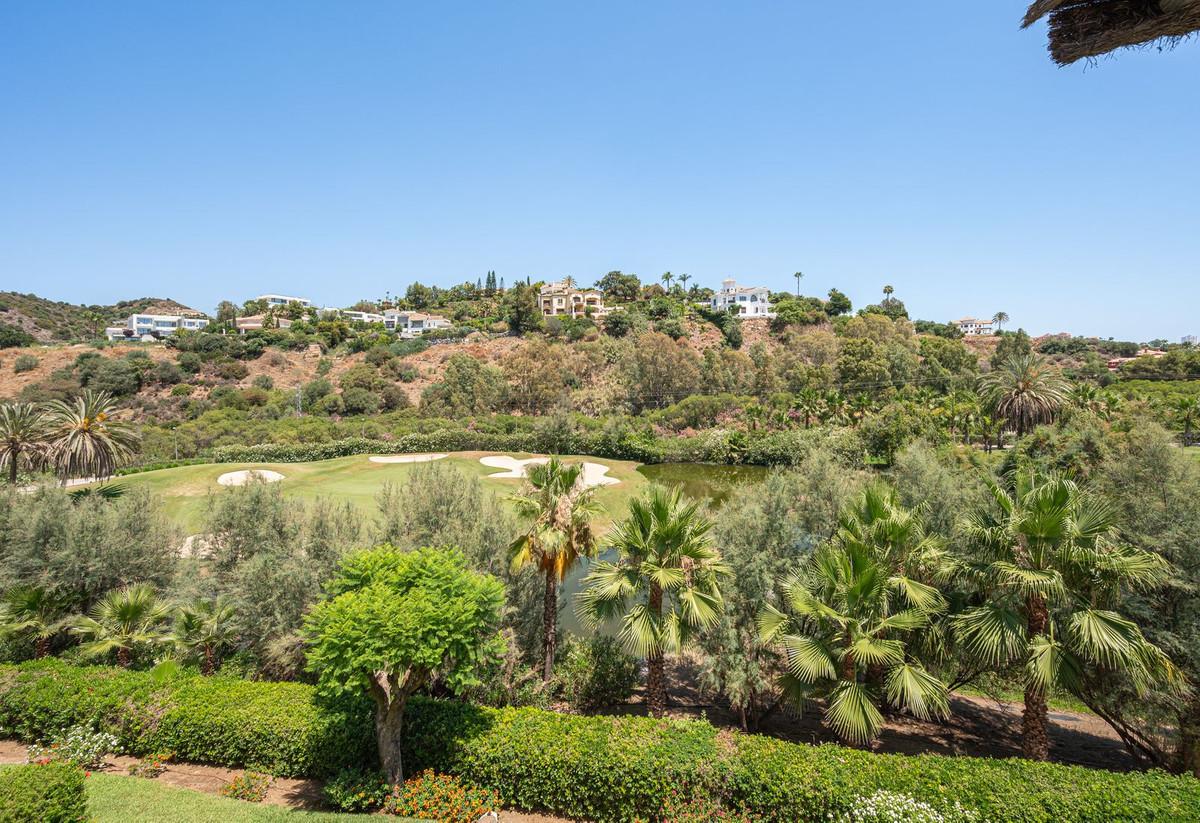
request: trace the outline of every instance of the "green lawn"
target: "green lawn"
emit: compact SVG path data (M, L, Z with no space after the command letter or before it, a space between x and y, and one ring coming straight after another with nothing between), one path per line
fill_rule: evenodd
M318 462L279 464L201 464L140 473L115 480L129 489L147 488L163 497L167 512L189 533L199 532L209 497L224 490L216 481L222 474L245 469L270 469L285 476L280 485L284 492L306 501L321 497L350 502L366 515L374 514L376 495L385 482L402 483L419 464L381 464L371 462L366 454ZM607 511L621 517L630 499L647 480L637 472L638 463L587 457L588 461L610 466L609 476L621 481L618 485L599 487L595 498ZM453 466L469 476L482 478L502 470L483 466L478 460L489 452L459 452L437 462ZM483 479L484 488L494 489L502 495L517 491L523 480L506 479ZM606 530L612 515L600 518L599 528ZM526 458L534 455L514 452L513 457Z
M1196 460L1200 461L1200 446L1191 446L1189 447L1185 447L1184 451L1192 456Z
M302 812L219 797L188 789L177 788L146 779L99 773L93 773L87 780L90 819L95 823L127 823L132 820L141 823L329 823L368 820L366 815ZM405 818L387 818L403 823Z

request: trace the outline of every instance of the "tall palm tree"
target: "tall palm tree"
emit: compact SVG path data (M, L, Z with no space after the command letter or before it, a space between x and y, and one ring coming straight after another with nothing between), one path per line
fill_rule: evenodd
M7 470L9 483L15 486L19 471L23 467L35 470L41 466L45 458L47 447L47 421L44 414L33 404L26 403L0 404L0 471Z
M70 631L82 639L80 651L87 656L100 657L116 652L118 664L126 669L130 666L134 651L140 646L161 644L171 640L164 627L171 613L170 607L158 599L153 587L146 584L137 584L110 592L98 602L89 615L78 617Z
M514 571L533 564L545 577L543 612L543 677L547 682L552 678L557 639L558 586L582 557L594 557L599 544L591 525L592 518L601 511L593 498L593 491L582 484L583 466L563 463L558 457L552 457L546 464L534 466L528 471L529 491L510 497L519 515L529 520L528 529L510 545L510 562Z
M66 627L67 623L61 603L51 597L44 588L32 586L22 586L8 590L0 601L0 634L34 640L36 658L43 658L49 654L51 640Z
M1085 494L1074 482L1064 477L1021 474L1013 478L1011 490L993 484L994 505L971 514L964 528L971 548L963 574L979 593L982 603L966 610L955 619L955 631L968 652L990 666L1018 665L1024 679L1023 752L1029 759L1044 760L1048 758L1047 695L1054 688L1076 689L1086 666L1124 672L1142 689L1156 680L1173 678L1173 669L1163 653L1145 639L1137 625L1114 610L1130 590L1147 589L1164 579L1166 566L1159 556L1120 543L1112 508Z
M663 274L660 278L664 284L666 289L669 291L674 277L672 273L668 271Z
M691 274L683 273L678 276L681 286L686 291L687 288L686 283L692 278Z
M803 276L803 272L798 271L793 274L796 280L796 296L799 297L800 295L800 282Z
M993 322L996 326L997 332L1002 331L1003 325L1009 321L1009 316L1006 312L1000 311L995 313L992 319Z
M48 415L50 430L50 443L46 457L61 478L82 477L108 478L133 455L138 439L137 433L127 424L113 419L117 407L109 394L87 390L72 403L57 400L49 404Z
M894 288L890 284L883 287L884 300L885 304L891 297L894 292Z
M1070 389L1068 381L1042 358L1032 354L1017 354L1007 359L990 372L980 378L981 392L989 403L993 412L1005 420L1007 426L1015 429L1019 438L1039 424L1051 422L1067 399Z
M198 600L180 608L177 613L171 639L179 652L186 658L200 658L203 675L214 675L220 660L220 652L237 638L237 633L233 623L235 611L232 605L222 597L210 600Z
M699 511L697 502L683 503L680 490L652 486L645 495L630 502L628 517L614 527L607 544L619 554L615 562L596 562L584 581L584 588L578 598L578 612L585 625L594 629L608 619L620 619L619 637L631 652L647 659L647 705L651 716L664 716L667 702L665 655L688 645L697 631L715 624L723 607L719 580L730 573L710 539L713 522Z

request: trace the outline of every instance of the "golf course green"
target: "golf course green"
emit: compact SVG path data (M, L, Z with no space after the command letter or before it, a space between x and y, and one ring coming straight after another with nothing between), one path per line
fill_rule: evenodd
M189 534L201 531L205 512L211 497L229 491L217 481L223 475L244 470L276 472L284 477L278 484L284 493L308 502L320 497L335 501L348 501L367 516L374 515L376 496L385 483L403 484L416 469L429 463L373 463L367 454L323 461L302 463L220 463L192 465L146 472L120 477L113 480L129 490L148 489L163 499L167 513ZM638 471L639 463L591 457L570 456L562 458L569 462L592 462L608 467L607 476L621 482L596 488L596 499L606 511L597 524L604 530L612 522L612 515L622 516L629 500L649 481ZM496 454L491 452L456 452L436 462L441 465L451 466L469 477L481 478L485 489L493 489L501 496L516 492L524 481L518 478L487 478L504 470L480 464L480 458ZM512 452L511 457L522 459L538 456Z

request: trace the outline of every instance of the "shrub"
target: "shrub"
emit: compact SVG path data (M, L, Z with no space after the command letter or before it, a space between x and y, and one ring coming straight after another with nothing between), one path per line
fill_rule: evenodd
M368 350L364 358L365 362L376 367L383 365L394 359L395 355L386 347L378 346Z
M23 354L17 357L14 362L14 372L18 374L34 370L38 365L40 361L35 355Z
M177 360L180 369L185 372L192 374L196 374L201 370L203 361L200 355L194 352L183 352L178 355Z
M226 360L216 365L216 373L220 378L228 380L240 380L244 378L249 374L249 370L245 363L237 360Z
M153 753L148 755L140 761L129 766L127 770L131 776L153 779L165 772L167 763L174 757L174 753Z
M247 771L235 777L220 790L220 794L224 797L256 803L263 801L272 782L272 776L252 771Z
M254 387L265 391L269 391L274 388L274 380L270 375L264 374L259 374L254 377L252 383Z
M836 823L977 823L979 815L966 811L955 802L952 810L944 813L907 795L886 791L879 791L867 797L855 798L849 809L835 818Z
M361 768L343 769L325 784L323 791L324 798L331 807L339 811L351 813L370 813L382 808L392 792L392 787L387 781L381 771Z
M725 807L719 798L699 793L691 794L673 790L668 795L659 816L661 820L673 823L709 823L709 821L725 821L729 823L751 823L751 819L744 813L731 811Z
M624 702L632 696L639 679L639 662L626 653L615 637L599 636L585 641L577 641L570 644L556 672L565 699L576 711L587 711Z
M120 752L119 740L112 734L105 732L98 732L87 726L76 725L59 734L47 745L34 744L29 747L27 756L30 763L57 761L68 763L86 769L95 769L103 765L107 754Z
M28 823L33 820L42 823L81 823L88 819L84 772L76 765L53 763L10 767L0 770L0 823Z
M465 784L456 777L439 774L427 770L397 787L388 798L384 808L390 814L410 817L442 823L475 823L486 814L499 809L500 799L495 791Z

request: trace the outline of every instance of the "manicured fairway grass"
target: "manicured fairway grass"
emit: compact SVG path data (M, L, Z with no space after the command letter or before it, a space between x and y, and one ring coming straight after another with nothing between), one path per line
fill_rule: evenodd
M1191 455L1196 460L1200 461L1200 446L1185 447L1185 452Z
M87 778L89 806L89 819L95 823L212 823L343 823L373 819L362 815L292 811L284 808L251 803L214 796L197 791L168 786L152 780L99 773L95 773ZM386 818L404 823L405 818Z
M420 464L383 464L371 462L366 454L318 462L277 464L228 463L185 466L126 476L114 480L130 489L146 488L162 497L168 514L188 533L200 532L211 496L227 491L216 482L222 474L247 469L269 469L285 476L278 484L284 493L308 501L321 497L336 501L348 501L369 518L375 513L375 497L386 482L403 483ZM609 466L609 476L621 481L618 485L598 487L595 497L608 513L599 519L598 526L606 530L614 514L620 518L632 496L636 495L647 481L637 470L638 463L589 457L567 457L566 460L585 460ZM485 478L502 470L483 466L478 460L488 452L457 452L437 463L454 467L469 477ZM521 488L522 479L481 479L484 489L492 489L502 497ZM512 453L513 457L527 458L535 455Z

